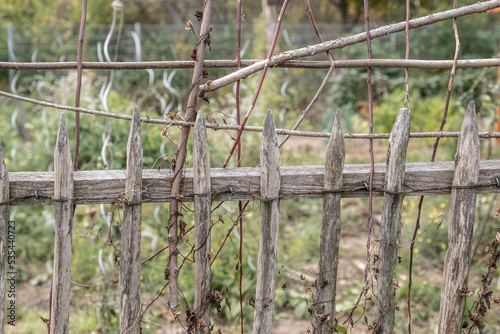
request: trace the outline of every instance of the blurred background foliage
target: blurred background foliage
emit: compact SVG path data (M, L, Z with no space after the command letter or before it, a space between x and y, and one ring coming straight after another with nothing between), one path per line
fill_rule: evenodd
M117 24L113 33L109 33L113 15L112 1L107 0L89 1L84 56L85 61L104 61L103 50L107 37L109 54L118 61L189 60L197 39L183 28L189 19L199 28L194 13L202 8L202 1L142 0L121 2L122 8L116 11ZM74 222L73 287L71 324L73 332L113 333L117 331L119 310L116 255L119 249L121 208L108 206L77 206ZM75 61L81 11L81 1L3 0L0 5L0 61ZM136 105L144 116L159 118L185 108L192 70L85 71L83 77L81 106L128 115ZM276 319L307 319L318 255L322 202L317 200L282 201ZM22 291L17 333L39 332L45 325L37 315L48 316L48 292L52 275L53 213L51 207L14 207L11 214L18 224L17 254ZM60 111L1 98L0 137L9 171L51 171ZM415 247L417 266L413 283L414 321L423 332L433 331L435 313L439 310L440 272L447 245L446 221L449 197L427 197L424 207L422 226ZM340 109L345 132L368 132L366 69L336 69L320 98L299 130L330 131L336 108ZM269 73L249 124L262 125L267 108L273 111L278 128L291 128L318 89L327 70L286 69L274 68ZM341 260L337 309L339 319L350 311L362 287L367 214L367 199L343 199ZM239 289L237 275L239 232L231 230L238 210L236 203L226 203L214 213L212 247L215 252L228 232L229 239L213 265L214 287L231 301L214 319L227 332L237 332L239 315ZM498 74L495 68L457 70L445 131L459 131L466 105L471 98L476 101L480 131L491 131L498 105ZM128 122L81 115L80 170L125 169ZM439 130L450 70L410 69L412 132ZM70 105L74 103L77 71L0 71L0 89L43 100ZM374 95L374 132L389 133L398 111L404 103L404 68L373 68L372 80ZM269 32L281 5L279 0L243 2L242 50L244 59L261 59L267 55ZM319 30L326 40L364 31L363 0L320 0L312 3ZM458 18L462 59L498 57L499 13ZM450 21L410 31L411 59L452 59L456 47ZM215 1L212 13L212 43L206 59L234 59L236 54L236 3ZM245 319L250 323L253 311L246 298L254 295L257 259L258 203L252 203L244 213L243 257ZM176 152L179 130L172 126L166 139L161 137L162 125L143 125L144 168L170 168ZM277 52L318 43L302 3L293 1L287 10L278 42ZM491 213L498 200L497 195L478 196L478 230L475 241L478 245L471 276L471 284L478 283L485 268L482 250L489 243L497 221ZM165 228L169 205L143 205L143 259L148 258L167 244ZM326 140L293 138L282 149L283 166L322 164ZM208 122L235 124L234 85L209 94L210 103L198 102ZM167 254L163 253L143 266L143 301L148 304L163 286ZM371 27L404 20L405 12L402 2L384 0L370 3ZM373 40L374 58L404 59L405 45L404 32ZM208 131L212 167L221 167L232 144L235 133ZM170 322L165 297L161 297L147 313L143 327L144 333L162 333L162 327ZM193 302L194 266L190 256L181 271L182 312ZM244 133L242 165L254 167L259 163L259 133ZM416 198L406 198L403 212L404 230L402 245L409 245L416 215ZM426 161L430 159L433 139L410 140L408 161ZM368 147L365 141L347 140L346 163L368 163ZM412 18L451 8L437 1L412 1ZM367 59L366 44L359 44L332 52L337 59ZM242 81L242 111L246 112L257 86L258 75L253 75ZM405 298L409 247L401 249L402 261L398 269L401 288L398 292L401 302ZM453 160L456 139L442 139L437 160ZM499 159L500 155L492 140L482 140L482 159ZM376 162L385 162L386 141L376 141ZM209 69L209 80L230 73L235 69ZM189 228L194 223L189 202L182 218ZM180 247L181 254L188 254L193 240L193 234ZM487 319L491 331L500 330L497 315ZM74 134L74 114L66 113L70 134ZM398 328L404 328L405 312L398 312ZM377 198L374 206L376 223L382 202ZM267 3L272 19L265 15L261 5ZM367 314L373 316L373 305L368 305ZM325 54L311 58L327 60ZM193 163L188 155L187 166Z

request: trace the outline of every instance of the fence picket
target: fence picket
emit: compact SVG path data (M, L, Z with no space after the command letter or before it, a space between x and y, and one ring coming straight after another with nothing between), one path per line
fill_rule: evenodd
M275 297L277 251L278 239L279 217L279 195L281 183L280 176L280 168L281 162L274 122L272 112L268 110L264 126L263 134L260 149L260 168L261 172L260 183L261 188L260 219L259 246L255 307L253 333L257 334L272 333L273 325L274 295Z
M142 157L143 155L141 125L138 109L134 108L132 124L130 129L127 147L127 175L125 187L125 198L123 220L121 231L120 260L120 273L119 277L120 291L120 329L121 333L134 334L139 334L141 331L140 312L141 314L140 292L141 274L141 223L142 207L140 202L142 197Z
M316 293L313 305L313 332L323 334L332 333L336 330L335 311L335 303L337 272L340 235L341 224L340 219L340 209L341 197L340 193L330 193L324 195L323 204L323 213L320 248L319 272L316 285ZM331 134L326 153L325 162L324 186L326 190L341 189L345 154L345 144L339 110L337 110Z
M0 333L3 334L4 330L6 316L5 312L6 308L5 300L7 283L6 279L7 271L7 247L8 233L7 226L9 219L9 204L0 205ZM9 200L9 178L1 143L0 144L0 202L4 202Z
M205 123L202 112L199 110L196 120L193 136L193 168L194 172L193 185L194 192L201 195L194 195L195 227L195 313L197 323L191 325L196 325L196 333L208 333L210 317L210 302L208 298L211 288L211 270L209 253L211 248L211 200L210 155Z
M384 333L391 334L394 332L395 310L395 289L396 269L401 228L401 221L402 205L404 194L393 194L386 192L384 195L379 246L379 257L377 287L377 317L375 329L375 333ZM405 167L406 155L409 137L410 127L410 114L408 108L401 108L399 112L390 135L386 160L386 169L384 189L393 192L400 192L404 190Z
M61 115L58 134L54 154L54 191L55 233L54 256L54 264L52 285L51 306L50 333L54 334L69 333L69 328L70 294L71 272L72 242L73 194L73 166L70 151L69 140L64 112Z
M445 257L438 329L438 333L460 333L466 296L468 292L468 287L469 255L472 238L475 215L476 189L460 189L454 188L451 193L448 234L448 249ZM453 182L453 186L467 186L478 182L480 153L477 121L474 101L470 101L467 110L458 141L455 159L455 170Z

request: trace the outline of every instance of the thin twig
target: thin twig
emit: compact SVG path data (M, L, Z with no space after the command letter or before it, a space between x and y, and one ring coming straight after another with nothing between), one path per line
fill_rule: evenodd
M303 112L301 116L294 126L293 126L292 130L296 130L304 119L305 119L308 113L314 104L318 99L323 90L327 83L335 67L334 64L334 58L328 50L326 53L330 59L331 65L317 92L309 104ZM320 34L315 21L310 4L309 0L305 0L306 9L309 15L311 23L313 27L320 42L324 42ZM279 144L280 149L284 144L290 137L288 134Z
M105 112L101 111L58 104L29 98L0 91L0 95L12 99L56 109L83 113L91 115L131 121L133 116ZM330 133L325 132L299 131L284 129L276 129L277 135L289 135L302 137L323 138L330 138ZM141 117L140 122L148 124L158 124L170 126L185 126L194 127L194 122L179 121L149 118L151 117ZM455 138L459 136L460 132L417 132L409 134L410 138ZM365 134L345 133L343 138L352 139L388 139L391 134ZM226 125L215 123L210 124L206 124L206 127L214 130L237 131L241 129L241 125ZM479 137L487 139L496 138L500 138L500 132L493 132L479 132ZM262 127L254 126L245 126L243 131L260 132L264 131Z
M414 253L415 238L420 227L421 214L424 198L422 195L419 200L416 221L413 235L410 247L409 277L408 284L408 294L407 299L409 319L408 324L409 333L411 334L411 316L410 312L411 298L412 274ZM455 53L448 86L445 105L442 120L439 130L441 133L446 123L447 115L453 82L457 65L460 48L460 44L457 25L457 19L453 18L453 29L455 37L456 45ZM438 146L440 138L437 138L433 146L433 151L431 159L431 163L435 161ZM457 8L457 1L454 0L454 8Z
M244 324L243 301L243 293L242 289L243 281L243 258L242 260L243 252L242 250L243 246L243 214L242 216L243 208L242 203L240 200L238 203L238 208L240 213L239 222L239 232L240 236L239 243L239 252L238 256L239 264L239 292L240 314L240 326L241 334L244 334ZM242 0L238 0L237 5L237 46L236 50L237 56L237 62L238 70L241 69L241 42ZM236 92L235 97L236 109L237 125L241 125L240 112L240 79L236 83ZM237 153L238 161L237 167L241 167L241 140L238 144L238 149Z
M271 58L277 43L278 38L282 20L289 0L285 0L283 4L277 21L275 30L273 38L268 54L267 58L263 65L264 65L256 92L249 108L241 124L241 128L238 132L237 136L228 156L227 156L226 160L223 165L223 167L227 166L233 154L235 149L238 145L240 141L243 132L243 128L248 120L249 117L255 105L259 95L265 79L267 71L269 67ZM238 80L242 78L236 79Z
M80 107L81 84L82 80L82 72L83 50L84 36L86 19L87 9L87 0L82 0L82 9L81 22L79 36L78 44L77 67L77 81L75 101L75 107ZM74 171L78 170L78 159L80 140L80 113L77 111L75 115L75 144L73 165Z
M233 225L228 231L221 245L215 255L213 256L211 264L213 265L213 264L220 253L227 240L228 239L230 234L234 228L237 224L236 222L239 221L242 216L244 211L250 202L251 201L247 201L243 206L244 207L240 210L239 215L233 224Z
M373 139L369 139L370 166L371 164L369 183L369 202L368 225L368 234L366 248L367 261L365 269L365 275L364 282L365 286L364 291L366 292L368 288L368 276L371 270L370 262L371 258L370 251L370 244L372 236L373 222L373 189L374 167ZM367 67L367 81L369 104L369 133L373 135L373 92L371 82L371 67ZM366 37L368 53L368 58L372 60L372 54L370 30L369 17L369 9L368 0L364 0L365 23Z

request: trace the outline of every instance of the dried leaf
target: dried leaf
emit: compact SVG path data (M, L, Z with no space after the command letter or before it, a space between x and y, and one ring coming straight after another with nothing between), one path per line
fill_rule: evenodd
M193 30L194 28L194 26L192 22L191 21L187 21L187 27L185 27L185 30Z
M163 127L161 134L160 134L162 138L167 138L167 137L169 133L169 131L167 127Z
M199 319L198 326L199 329L208 330L208 327L206 323L203 319Z
M173 312L170 310L169 310L166 312L167 316L172 316L175 321L182 313L180 312Z

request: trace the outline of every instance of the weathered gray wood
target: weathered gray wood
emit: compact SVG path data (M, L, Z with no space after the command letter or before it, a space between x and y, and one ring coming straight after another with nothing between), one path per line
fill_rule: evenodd
M468 289L469 254L473 233L475 214L476 189L453 189L451 195L449 216L448 239L448 248L445 258L438 329L438 333L443 334L460 333L465 302ZM479 175L479 169L480 151L475 106L474 101L470 101L467 110L458 141L457 150L455 157L455 171L453 185L467 186L477 182Z
M395 310L395 292L394 281L396 278L396 270L399 247L399 242L401 230L401 220L402 206L404 195L385 193L384 198L382 212L381 227L378 246L379 246L379 255L377 289L377 318L375 328L375 333L384 333L391 334L394 332ZM401 108L391 131L386 159L386 171L384 188L393 192L401 192L404 188L406 155L409 137L410 127L410 114L408 108Z
M340 223L341 194L330 193L324 195L323 204L323 214L320 247L319 272L316 285L316 293L313 306L313 332L322 334L333 333L335 330L335 303L339 248L341 221ZM345 155L345 145L342 128L339 110L337 110L329 142L327 148L325 160L325 167L324 188L327 190L340 189L342 186L342 179Z
M141 225L142 205L140 204L142 188L142 157L143 153L142 144L141 124L137 108L134 108L132 124L130 129L127 147L127 174L125 186L125 196L124 200L129 202L124 204L123 222L121 229L120 256L120 273L119 277L120 291L120 303L121 307L120 316L120 332L130 334L139 334L141 330L140 314L141 310L140 295L141 271Z
M202 112L199 110L196 120L193 136L193 167L194 173L193 186L194 192L201 195L194 197L195 224L195 311L197 318L196 333L209 333L208 328L210 320L210 302L208 298L211 288L211 275L210 258L209 254L211 250L211 204L210 155L205 124Z
M125 175L124 170L97 170L95 171L77 171L74 176L75 188L75 204L113 203L123 196ZM230 201L251 200L260 193L260 173L259 168L240 167L242 168L211 168L212 194L212 201ZM450 194L454 170L454 161L407 163L405 177L406 190L410 191L410 187L418 191L407 194L407 196ZM324 182L324 166L289 166L281 168L281 199L323 198ZM28 198L15 200L11 205L43 205L52 204L54 174L50 172L9 172L11 198L29 196ZM143 174L143 183L147 188L142 197L143 202L164 202L169 200L172 177L172 171L165 169L144 169ZM342 198L359 197L367 197L368 193L362 183L369 181L370 164L344 165L343 182L343 189L356 188L356 191L342 193ZM477 188L478 193L499 193L500 189L496 185L495 179L500 173L500 160L485 160L480 162L480 173L478 182L482 184L487 183L491 186ZM193 202L193 169L185 169L184 178L181 191L184 195L183 202ZM384 193L378 189L383 188L385 176L385 163L375 164L374 183L375 190L372 195L379 197ZM35 189L40 198L35 199Z
M271 110L269 110L266 117L260 149L260 168L261 172L260 185L260 195L262 199L260 205L260 221L259 244L256 293L253 332L255 334L272 333L273 327L273 317L276 277L277 250L278 244L279 216L280 168L281 162L274 122Z
M7 282L6 280L7 270L7 259L8 247L7 249L8 232L7 227L9 219L9 204L5 204L0 206L0 333L4 334L4 329L6 317L5 310L6 312L6 306L5 302ZM0 202L6 202L9 198L9 177L1 144L0 142Z
M55 219L55 235L54 264L52 285L50 333L54 334L69 333L69 325L70 290L71 276L72 238L73 199L73 168L69 144L69 140L64 112L61 115L58 134L54 154L54 197L57 201L54 203Z

